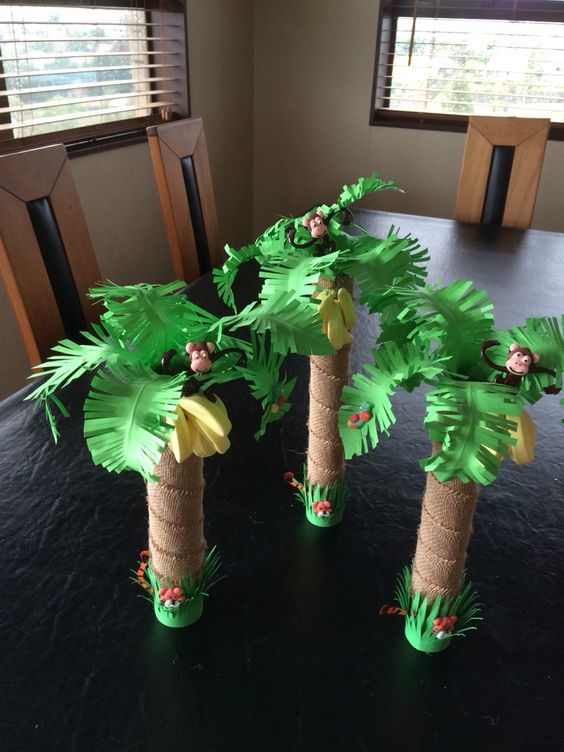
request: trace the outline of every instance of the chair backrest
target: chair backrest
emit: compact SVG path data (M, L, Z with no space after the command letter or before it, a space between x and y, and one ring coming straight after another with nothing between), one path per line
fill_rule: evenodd
M534 118L470 116L460 176L454 216L456 220L521 228L529 228L532 219L551 119Z
M190 118L147 128L149 146L172 258L174 272L177 277L189 282L210 271L212 267L223 265L224 254L220 241L216 207L203 123L200 118Z
M0 156L0 267L11 303L14 309L31 365L39 364L49 353L50 348L66 336L73 337L98 315L87 296L87 290L100 280L100 274L72 176L66 150L62 144Z

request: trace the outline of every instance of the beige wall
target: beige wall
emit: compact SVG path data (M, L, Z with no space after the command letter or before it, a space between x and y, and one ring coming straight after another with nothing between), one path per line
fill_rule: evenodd
M365 205L374 208L452 218L459 169L464 145L464 134L368 126L377 25L378 5L374 0L355 0L349 3L338 0L257 0L255 9L255 232L259 231L280 214L302 211L315 203L331 199L342 185L375 169L382 177L395 179L405 190L404 195L390 192L366 198ZM533 223L533 227L564 232L564 197L561 186L561 176L564 166L564 143L551 141L548 145Z
M192 114L203 117L205 126L220 222L223 238L236 245L248 242L252 225L253 54L253 0L188 0L189 52ZM144 281L158 283L170 281L173 275L147 144L139 144L99 153L73 157L71 167L103 277L121 283ZM28 362L17 326L3 285L0 279L0 351L4 354L0 363L0 399L24 385L29 371Z

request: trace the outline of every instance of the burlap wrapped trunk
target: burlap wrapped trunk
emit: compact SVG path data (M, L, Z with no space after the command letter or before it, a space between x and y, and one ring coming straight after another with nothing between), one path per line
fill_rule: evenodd
M461 579L465 563L468 544L472 530L472 521L479 488L475 482L464 483L456 479L440 483L433 473L428 473L422 505L421 520L418 532L416 551L413 561L411 586L413 595L417 591L428 597L431 604L437 596L455 595L459 592ZM433 455L438 454L441 444L433 441Z
M310 356L309 408L307 465L308 469L308 480L313 484L324 486L344 478L345 472L344 450L339 434L337 418L341 403L340 397L343 386L348 383L351 345L346 345L333 355L325 356ZM344 286L352 295L353 289L353 280L349 277L338 277L333 280L321 277L318 285L323 289L338 289Z
M161 584L172 583L176 585L181 577L187 578L191 575L195 581L199 578L203 565L206 548L203 530L203 494L204 490L203 459L193 454L181 464L177 462L172 451L166 449L163 453L154 473L159 479L159 483L147 483L147 495L149 522L149 548L152 569L158 577Z

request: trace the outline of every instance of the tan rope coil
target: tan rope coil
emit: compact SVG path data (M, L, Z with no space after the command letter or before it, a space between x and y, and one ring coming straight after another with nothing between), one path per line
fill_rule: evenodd
M171 581L176 584L180 577L193 576L196 580L202 569L206 546L203 531L203 493L205 484L203 474L203 460L193 454L182 463L178 463L169 448L162 453L160 462L156 465L154 474L160 478L158 483L147 483L147 497L149 520L149 546L152 567L161 582Z
M412 570L412 593L419 591L432 602L437 596L455 595L459 592L461 578L465 563L467 547L472 530L472 519L478 494L478 487L474 482L464 483L456 479L440 483L432 473L427 473L426 487L423 498L421 518ZM433 456L440 450L440 443L433 441Z
M310 356L309 409L308 427L309 431L307 459L308 467L308 479L311 483L323 486L343 478L345 474L344 450L339 434L337 418L342 388L348 383L351 345L345 345L342 349L330 356ZM344 287L352 294L354 281L349 277L338 277L333 280L321 277L318 284L323 289L337 289Z

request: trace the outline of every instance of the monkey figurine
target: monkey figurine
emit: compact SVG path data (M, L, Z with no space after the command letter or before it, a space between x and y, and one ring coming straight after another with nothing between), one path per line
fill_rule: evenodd
M536 365L541 358L537 353L533 353L528 347L521 346L517 343L512 343L509 348L507 358L503 366L493 362L487 354L487 350L491 347L500 344L499 340L491 339L482 343L481 352L482 358L492 368L502 373L495 376L494 383L515 387L520 386L523 377L533 373L545 373L555 377L555 371ZM542 390L548 394L556 394L561 390L554 385L549 385Z
M335 243L328 235L328 225L332 218L341 213L344 213L343 224L349 224L352 220L352 213L347 209L341 209L331 212L326 218L322 211L318 210L308 214L301 221L302 226L308 229L311 239L302 243L295 242L295 228L291 227L286 233L286 237L293 247L303 249L315 246L316 255L324 255L335 250Z
M228 348L217 351L214 343L201 341L197 342L188 342L185 347L189 360L190 370L195 374L206 374L211 370L214 363L225 355L234 352L239 353L239 359L235 365L245 367L247 363L247 355L241 348ZM181 393L183 397L191 396L201 390L205 383L205 377L199 381L186 370L188 378L184 384ZM164 353L161 360L162 371L169 374L169 362L178 352L172 348ZM203 389L204 393L211 402L216 400L209 390Z

